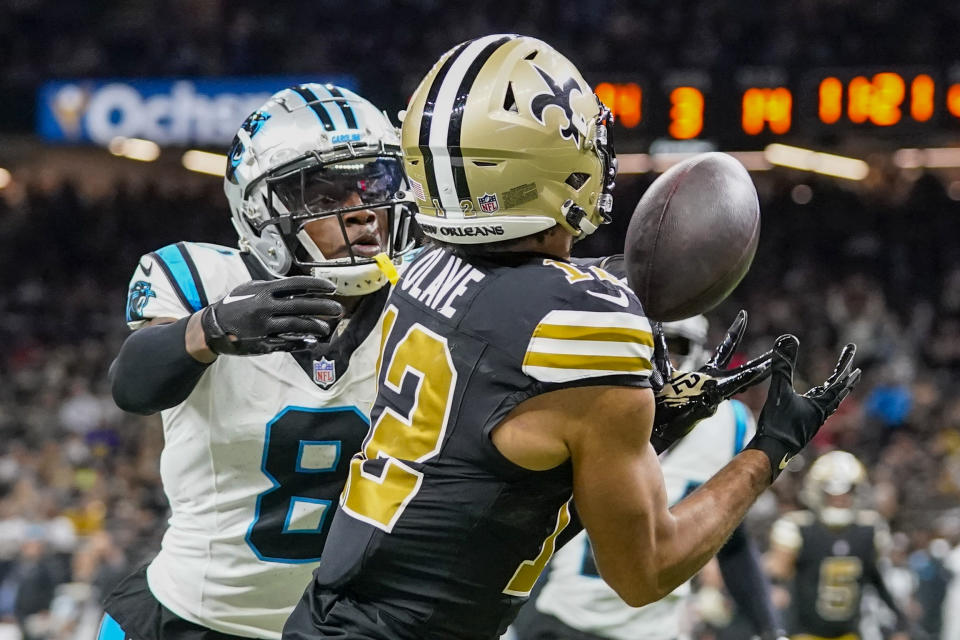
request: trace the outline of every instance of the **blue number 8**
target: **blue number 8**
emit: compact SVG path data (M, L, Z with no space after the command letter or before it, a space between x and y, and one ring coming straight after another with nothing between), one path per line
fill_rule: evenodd
M360 448L368 427L367 417L355 407L321 408L287 407L267 424L261 469L274 485L257 496L254 519L246 533L246 542L259 559L270 562L306 563L319 561L331 520L328 515L335 507L349 471L349 460Z

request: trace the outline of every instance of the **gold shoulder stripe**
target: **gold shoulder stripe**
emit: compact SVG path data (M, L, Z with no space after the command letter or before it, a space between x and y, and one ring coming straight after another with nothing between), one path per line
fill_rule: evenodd
M654 344L651 332L642 330L623 327L606 327L576 326L541 323L535 329L533 337L551 339L638 343L652 348Z
M544 265L552 266L559 269L564 272L566 278L568 283L573 283L592 280L592 276L580 270L572 264L551 259L545 259L543 262Z

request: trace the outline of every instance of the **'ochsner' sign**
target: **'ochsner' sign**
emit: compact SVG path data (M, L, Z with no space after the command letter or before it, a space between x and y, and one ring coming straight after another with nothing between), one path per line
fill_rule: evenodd
M45 139L60 142L90 142L105 145L118 136L150 139L162 145L200 145L227 146L246 117L257 108L273 93L287 86L308 81L332 82L352 89L355 83L350 77L315 79L273 77L249 79L143 80L119 81L78 81L49 83L40 90L38 110L38 131Z

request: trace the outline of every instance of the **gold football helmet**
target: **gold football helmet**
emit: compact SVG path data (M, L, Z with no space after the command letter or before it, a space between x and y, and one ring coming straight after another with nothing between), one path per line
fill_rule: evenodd
M856 512L866 506L869 491L867 472L864 466L853 454L843 451L835 450L818 457L811 466L804 480L801 497L806 505L817 514L820 519L829 526L843 526L851 523L856 516Z
M585 236L609 220L616 166L611 137L612 117L571 62L541 40L523 36L498 34L464 42L444 54L417 87L403 120L401 140L406 172L420 211L417 219L426 235L449 243L470 244L496 242L534 234L559 224L576 237Z

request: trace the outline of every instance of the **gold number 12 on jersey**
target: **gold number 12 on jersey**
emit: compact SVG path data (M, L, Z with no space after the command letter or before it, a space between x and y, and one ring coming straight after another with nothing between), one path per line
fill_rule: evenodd
M439 452L449 417L449 411L456 385L457 374L446 339L416 322L397 343L385 367L382 384L393 393L400 394L408 375L417 378L409 411L405 416L386 406L373 426L361 453L352 460L348 481L344 490L343 508L353 516L390 533L406 506L419 490L423 475L402 461L424 462ZM391 304L385 312L382 322L381 350L377 367L379 379L385 349L396 323L397 309ZM379 473L370 472L368 462L383 458L387 460Z

